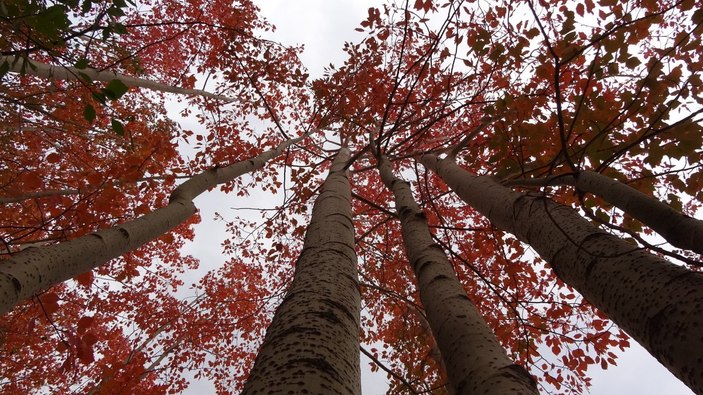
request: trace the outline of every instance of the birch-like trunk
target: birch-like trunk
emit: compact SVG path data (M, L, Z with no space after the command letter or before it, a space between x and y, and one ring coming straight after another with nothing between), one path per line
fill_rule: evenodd
M0 204L6 204L22 202L27 200L48 197L78 195L88 193L98 189L99 188L89 188L84 190L78 189L46 190L34 192L28 192L20 195L10 196L0 196ZM170 177L177 179L188 179L192 176L186 175L171 175L169 176L165 175L161 176L141 177L129 183L155 180L164 180ZM117 180L114 184L116 186L123 183Z
M294 279L282 303L277 309L242 394L360 394L360 355L359 344L360 322L360 298L350 199L351 194L349 183L344 167L351 156L348 149L342 148L335 159L329 174L314 205L303 248L296 265Z
M138 87L156 91L195 96L199 96L229 102L234 101L234 99L226 96L220 95L197 89L190 89L173 86L144 79L129 76L109 71L102 71L91 68L79 69L75 67L61 66L52 65L29 59L25 60L30 64L23 65L23 60L13 56L0 56L0 64L7 63L11 72L59 80L80 80L87 76L93 81L101 81L108 82L117 79L129 87Z
M575 187L579 191L591 193L611 204L655 231L675 247L690 250L699 254L703 254L703 221L687 216L664 203L633 188L622 182L592 171L581 171L577 174L559 175L541 179L514 180L503 184L510 186L536 186L567 185Z
M414 199L409 184L393 175L389 162L383 156L379 162L379 169L383 182L394 193L396 210L401 223L404 243L407 255L416 278L421 301L424 306L429 323L442 355L451 385L458 395L479 394L538 394L535 382L524 368L510 360L473 303L467 296L443 250L433 240L428 227L426 217Z
M595 194L644 224L655 231L665 239L673 246L703 254L703 221L687 216L660 201L649 196L617 180L612 179L601 174L589 171L581 171L574 177L572 185L578 190Z
M560 279L574 288L616 323L696 393L703 393L703 273L694 272L670 263L593 226L570 207L559 205L544 197L515 192L486 176L476 177L463 169L450 159L441 160L433 155L426 155L420 160L425 167L435 172L467 203L490 219L493 224L513 234L522 241L532 246L551 266Z
M91 270L164 234L174 227L186 221L197 210L192 200L205 191L219 184L230 181L241 175L261 168L268 160L277 156L288 147L306 137L305 135L298 138L285 141L276 148L265 152L253 158L236 163L226 167L210 169L192 177L176 188L171 194L168 205L145 215L117 226L53 245L27 249L15 254L9 259L0 261L0 315L8 312L18 303L31 297L38 292Z
M29 192L19 196L4 197L0 197L0 204L5 204L21 202L26 200L45 197L75 195L81 192L77 189L65 189L63 190L49 190L34 192Z

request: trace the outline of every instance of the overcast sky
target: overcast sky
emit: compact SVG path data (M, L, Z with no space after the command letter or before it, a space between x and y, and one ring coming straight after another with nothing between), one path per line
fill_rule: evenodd
M258 4L267 19L277 26L277 30L271 38L285 44L305 44L302 60L313 78L321 76L323 67L331 62L339 66L345 58L341 49L344 41L358 41L363 34L353 31L366 16L370 5L380 6L383 2L366 0L258 0ZM680 382L645 351L635 344L617 360L619 366L604 371L595 365L592 369L593 385L591 393L597 395L616 395L627 394L650 395L691 395L691 391ZM248 205L243 199L230 197L224 198L220 193L213 191L196 200L204 221L196 227L196 240L186 251L201 259L204 269L216 267L221 264L223 259L220 254L220 242L227 236L222 225L210 221L216 210L227 216L228 207ZM385 394L385 374L377 374L372 377L368 372L368 360L363 360L361 369L365 371L363 379L363 391L365 395ZM202 394L212 392L213 388L207 383L194 383L185 394ZM260 203L261 197L255 196L250 200Z

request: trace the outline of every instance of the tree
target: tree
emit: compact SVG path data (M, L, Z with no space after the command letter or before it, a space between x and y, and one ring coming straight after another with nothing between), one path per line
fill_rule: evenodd
M693 251L699 254L703 252L703 248L696 242L702 238L703 230L703 222L694 218L687 216L667 205L634 189L623 183L591 171L581 171L576 176L567 174L558 175L542 180L533 179L525 182L529 184L546 186L553 182L557 185L570 185L575 187L580 193L589 192L594 194L646 225L663 237L674 246ZM525 185L522 181L518 181L517 185Z
M597 173L629 185L677 217L694 217L701 201L700 127L702 6L693 0L654 2L549 2L517 1L496 3L423 1L392 3L371 10L360 28L367 38L344 47L349 59L311 83L292 49L256 36L268 27L250 1L236 2L154 2L136 8L120 2L29 2L2 10L2 152L2 235L8 257L0 272L11 273L11 262L76 245L100 228L113 227L164 206L177 180L221 171L298 136L308 136L249 177L238 177L221 189L243 195L255 188L284 194L284 202L255 223L242 218L227 221L233 237L223 244L230 260L201 279L191 300L176 297L181 272L198 265L178 249L193 234L188 222L138 249L45 291L27 288L26 301L10 312L0 328L2 389L22 393L41 387L55 392L146 393L178 392L186 386L182 371L192 368L215 382L222 393L242 388L277 303L300 286L288 281L305 268L303 234L317 227L304 216L321 187L321 175L332 160L329 145L348 147L352 154L343 167L352 171L351 200L362 302L362 342L374 345L363 352L392 377L391 392L450 391L462 381L453 373L471 368L453 358L436 320L444 305L423 295L443 289L414 269L399 247L403 236L394 222L405 215L384 184L376 162L382 152L394 172L411 181L416 200L424 210L436 253L442 250L476 312L455 322L457 329L480 323L482 344L494 351L502 366L523 365L545 390L580 392L588 383L588 367L615 363L613 349L628 346L628 337L605 317L611 318L695 390L702 391L695 366L684 351L695 347L695 303L658 281L685 282L695 294L699 274L642 251L647 248L691 265L701 260L689 243L654 248L649 227L670 238L645 218L610 197L578 183ZM204 132L181 130L164 111L164 91L192 94L184 113L196 112ZM421 156L428 167L452 162L483 180L445 184L417 163ZM658 325L689 335L665 344L648 330ZM45 268L36 270L40 289L78 274L78 270L50 280ZM478 184L467 204L451 191ZM215 84L195 91L196 73ZM606 275L602 261L628 268ZM508 359L477 318L477 313L492 330ZM275 317L268 336L279 333L281 319ZM195 151L189 158L177 142L184 141ZM265 339L259 359L273 355ZM578 193L556 182L573 179ZM646 269L659 274L633 282ZM651 264L644 269L633 264L632 257ZM613 302L625 300L632 309L624 311ZM8 277L6 289L13 293L17 282ZM296 351L303 355L316 345L306 344ZM527 241L549 264L532 255ZM332 345L330 338L315 343L322 348ZM524 190L511 193L501 184Z
M351 193L344 167L351 154L346 148L341 148L334 160L329 174L315 203L305 237L305 242L296 265L295 276L282 303L277 309L243 393L314 391L321 393L360 394L359 341L359 322L360 300L358 285L357 266L353 243L354 234L351 213Z
M380 176L387 188L393 191L397 215L402 225L403 240L407 256L415 274L420 299L428 312L427 318L447 364L447 373L450 379L450 385L458 394L493 393L537 394L537 388L533 380L524 368L513 363L507 357L464 290L454 273L451 264L442 250L434 243L422 211L414 200L409 185L394 175L387 159L377 152Z
M1 286L3 297L0 312L8 312L21 300L28 299L42 290L94 269L112 259L134 250L157 237L164 235L173 228L185 222L197 211L192 200L207 190L231 181L243 174L257 170L264 166L268 160L277 156L289 146L302 140L304 136L283 142L277 147L254 157L225 167L211 169L193 176L177 187L170 195L168 205L145 215L112 228L85 235L56 245L19 252L3 262L0 272L2 276Z
M700 338L696 336L703 289L703 275L671 264L591 225L570 209L556 204L544 197L531 197L526 194L515 193L491 180L470 175L449 159L439 160L434 156L426 156L421 160L427 167L437 172L464 201L489 217L494 224L513 233L521 240L531 245L547 261L562 281L571 285L624 329L696 392L703 392L703 383L699 378L698 364L695 350L703 349ZM667 336L668 333L677 333L677 336Z

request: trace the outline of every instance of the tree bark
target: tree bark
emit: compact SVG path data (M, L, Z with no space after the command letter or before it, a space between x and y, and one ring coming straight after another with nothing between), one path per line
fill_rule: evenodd
M0 197L0 204L16 203L31 199L46 197L61 196L81 194L78 189L65 189L63 190L48 190L33 192L29 192L24 194L20 196Z
M458 395L479 394L538 394L535 382L523 367L515 364L510 360L473 303L467 296L443 250L432 239L425 216L413 197L409 184L393 175L389 162L383 156L379 161L379 169L383 182L394 193L396 210L401 223L405 250L416 278L421 300L425 308L430 326L439 346L447 371L450 383Z
M582 171L575 175L559 175L543 179L529 180L515 180L504 185L544 186L555 185L570 185L580 191L594 194L631 216L658 233L672 245L676 247L703 254L703 221L687 216L664 203L637 190L619 181L592 171Z
M69 188L71 189L51 190L47 190L32 192L27 192L20 195L0 197L0 204L4 204L17 203L32 199L35 199L47 197L62 196L78 195L96 190L99 188L90 188L82 190L81 189ZM130 182L130 183L154 180L163 180L168 178L181 179L188 179L192 177L191 175L172 175L168 176L160 176L142 177ZM122 185L123 183L119 181L113 181L114 185Z
M551 266L560 279L574 288L649 351L657 359L696 393L703 393L703 337L700 332L703 327L703 274L674 265L593 226L570 207L559 205L544 197L515 192L485 176L477 177L464 170L450 159L441 160L433 155L427 155L420 159L425 167L435 172L467 203L490 219L493 224L513 234L522 241L531 245Z
M350 199L350 186L344 167L351 156L347 148L342 148L335 158L330 172L314 205L303 248L296 265L294 279L282 303L277 309L242 394L290 394L294 393L327 394L360 394L360 356L359 344L360 322L360 297Z
M243 174L261 168L268 160L277 156L288 147L308 135L285 141L276 148L265 152L253 158L239 162L226 167L210 169L192 177L176 188L171 194L168 205L145 215L117 226L53 245L27 249L15 254L9 259L0 261L0 315L8 312L18 303L31 297L38 292L95 268L164 234L171 229L187 220L197 210L192 200L205 191L219 184L230 181Z
M197 89L190 89L173 86L139 78L129 76L109 71L102 71L91 68L79 69L75 67L51 65L34 60L26 59L30 65L23 66L23 61L14 56L0 56L0 64L7 62L9 66L9 71L11 72L59 80L81 80L83 75L87 76L93 81L102 81L107 82L117 79L129 87L139 87L156 91L187 95L196 96L200 96L228 102L234 101L234 98L216 94Z

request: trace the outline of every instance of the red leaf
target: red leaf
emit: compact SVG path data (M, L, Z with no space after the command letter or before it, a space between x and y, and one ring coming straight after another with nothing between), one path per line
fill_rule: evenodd
M68 372L73 370L75 366L75 359L72 353L68 353L66 360L64 362L61 367L61 372Z
M92 347L99 340L97 336L91 332L87 332L82 338L83 341L87 344Z
M26 189L38 189L42 187L43 183L42 179L40 178L38 174L34 173L24 173L19 177L23 184Z
M57 163L60 161L61 157L62 156L57 153L51 153L46 157L46 161L49 163Z
M83 342L79 348L78 346L77 356L80 361L85 364L93 363L95 360L92 347L93 346Z
M90 272L83 273L73 278L79 284L87 288L88 288L93 285L92 284L94 280L94 276L91 270Z
M35 318L34 318L29 321L27 329L27 334L31 336L33 334L36 324L37 319Z
M98 186L102 183L103 179L103 178L100 174L94 173L90 173L92 174L87 175L86 180L87 180L89 185L94 186Z
M64 342L59 342L56 346L56 350L60 352L64 352L65 351L68 349L68 345Z
M43 308L47 315L50 315L57 311L59 307L58 302L59 298L55 293L51 292L47 292L40 297L40 301Z
M78 333L83 334L92 324L94 318L90 316L84 316L79 319L77 326L77 329Z

